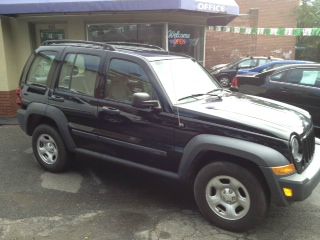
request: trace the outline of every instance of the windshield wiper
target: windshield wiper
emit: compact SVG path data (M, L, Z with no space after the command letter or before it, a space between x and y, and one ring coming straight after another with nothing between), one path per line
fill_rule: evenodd
M185 99L193 98L197 100L198 100L197 97L205 96L209 96L221 98L222 97L216 94L212 94L209 92L210 93L198 94L194 94L178 99L178 101L187 100Z
M229 89L222 88L218 88L216 89L215 89L211 91L210 90L207 94L213 93L219 91L224 91L232 93L231 92Z
M222 91L226 90L222 88L218 88L213 90L212 90L207 93L208 94L213 93L218 91Z

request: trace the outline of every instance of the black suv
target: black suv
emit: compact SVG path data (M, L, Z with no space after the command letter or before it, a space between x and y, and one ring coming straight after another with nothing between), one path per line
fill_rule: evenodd
M22 75L17 101L22 106L17 115L22 128L31 137L35 156L40 165L48 171L57 172L65 170L73 153L83 154L178 180L193 187L195 199L201 212L209 221L222 228L234 231L246 231L263 219L271 202L285 207L292 202L307 199L320 180L320 142L314 138L313 126L310 116L306 111L277 102L223 90L201 65L191 58L164 51L156 47L147 45L123 43L99 43L75 41L51 41L38 48L28 61Z

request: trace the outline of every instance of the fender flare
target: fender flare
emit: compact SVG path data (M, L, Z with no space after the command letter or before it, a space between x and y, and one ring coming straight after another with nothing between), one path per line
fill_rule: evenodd
M198 156L202 153L208 151L213 151L227 154L242 158L247 160L256 165L260 168L267 168L279 166L288 165L289 163L286 157L276 150L266 146L259 144L239 139L215 135L202 134L195 137L187 144L184 150L182 158L180 164L178 172L179 177L183 180L187 180L191 175L194 166L199 160Z
M34 114L49 118L50 119L54 121L58 128L58 130L67 147L68 151L74 151L76 147L75 143L71 135L70 131L68 127L68 121L63 112L59 109L55 107L40 103L31 103L28 107L26 112L25 121L25 125L26 127L30 116Z

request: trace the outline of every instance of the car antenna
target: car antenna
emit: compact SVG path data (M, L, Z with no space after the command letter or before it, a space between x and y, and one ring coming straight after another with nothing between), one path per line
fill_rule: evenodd
M177 107L177 111L178 123L179 128L183 128L184 126L184 125L181 121L179 109L179 106L175 106Z
M181 121L180 115L179 106L176 105L175 107L177 108L178 125L179 128L183 128L185 126ZM177 98L176 93L175 83L176 82L172 81L173 87L175 98Z

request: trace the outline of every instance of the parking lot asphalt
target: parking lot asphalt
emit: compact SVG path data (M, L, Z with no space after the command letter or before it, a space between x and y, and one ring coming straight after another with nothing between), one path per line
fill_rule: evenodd
M0 126L0 133L0 240L36 240L40 239L77 240L83 239L90 240L143 240L176 239L194 240L199 239L228 240L301 239L306 240L319 239L320 233L320 186L315 190L310 198L303 202L294 204L286 209L272 206L264 223L252 231L241 234L226 232L211 225L200 216L191 194L176 183L169 180L85 157L78 157L74 159L70 171L62 174L54 174L43 171L36 162L33 156L31 145L31 139L22 132L18 126Z

